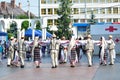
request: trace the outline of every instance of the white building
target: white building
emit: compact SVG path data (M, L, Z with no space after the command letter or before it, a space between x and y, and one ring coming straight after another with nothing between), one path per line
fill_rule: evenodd
M92 10L95 16L95 18L97 22L120 22L120 0L71 0L73 5L71 7L73 11L72 15L71 15L73 20L73 24L75 22L89 22L87 21L91 18L90 17ZM56 19L60 16L58 16L56 11L57 11L58 6L59 8L59 3L58 1L60 0L39 0L41 1L40 4L40 17L42 18L46 17L48 22L48 23L45 24L50 25L57 24Z

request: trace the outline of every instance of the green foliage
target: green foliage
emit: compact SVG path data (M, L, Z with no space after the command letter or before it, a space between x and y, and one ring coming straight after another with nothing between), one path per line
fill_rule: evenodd
M57 12L57 14L61 17L59 18L58 19L58 31L56 32L57 36L58 34L61 39L62 36L66 36L64 37L69 38L71 34L69 30L70 30L69 25L71 22L71 15L70 17L72 10L71 9L72 3L71 5L71 0L60 0L60 4L58 9Z
M14 37L14 34L12 33L8 33L8 39L11 39L9 38Z
M37 21L36 25L36 29L39 30L41 30L41 25L40 21Z
M91 17L89 21L90 24L95 24L96 23L95 16L93 13L93 11L91 11Z
M24 21L22 24L21 30L25 29L26 31L28 29L29 25L29 21Z
M15 18L19 19L28 19L28 16L26 15L20 15Z

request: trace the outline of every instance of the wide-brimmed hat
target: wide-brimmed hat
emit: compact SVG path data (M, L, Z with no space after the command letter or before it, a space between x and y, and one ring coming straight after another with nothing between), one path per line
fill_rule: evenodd
M89 38L91 38L91 35L86 36Z
M12 40L15 38L13 37L9 38Z
M56 37L55 33L54 35L53 33L52 37Z
M114 36L110 35L109 34L109 38L112 38Z
M21 35L21 39L24 39L26 37L22 36Z

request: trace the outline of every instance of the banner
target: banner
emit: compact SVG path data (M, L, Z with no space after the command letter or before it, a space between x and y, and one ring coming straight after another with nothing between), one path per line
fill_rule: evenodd
M91 35L95 35L106 34L120 34L120 24L105 24L101 25L91 25L90 30Z

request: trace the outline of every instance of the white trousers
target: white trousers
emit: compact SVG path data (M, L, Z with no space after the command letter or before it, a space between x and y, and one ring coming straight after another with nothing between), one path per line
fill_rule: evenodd
M88 65L92 65L92 60L93 50L87 50L87 53Z
M58 66L58 51L56 50L51 50L51 55L52 65L53 67Z
M14 56L14 51L12 51L8 53L8 60L7 64L10 65L11 65L11 61L13 60Z
M19 55L21 65L24 65L25 53L27 52L23 51L21 51L17 54Z
M114 64L115 52L115 50L113 49L111 50L109 50L110 59L110 63L113 64Z

